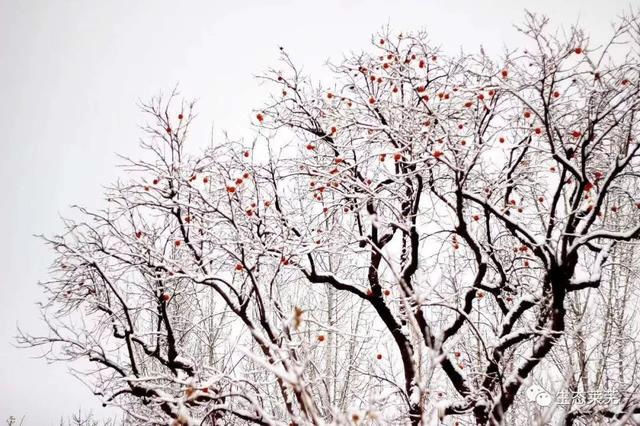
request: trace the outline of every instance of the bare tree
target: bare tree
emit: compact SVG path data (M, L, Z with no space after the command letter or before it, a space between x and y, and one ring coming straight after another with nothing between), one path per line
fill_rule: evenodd
M282 67L263 76L278 92L255 115L260 134L251 146L229 140L197 155L186 148L194 105L156 99L142 107L151 118L144 144L151 158L127 161L127 178L107 190L107 207L94 213L78 206L78 218L65 220L65 233L45 239L59 255L43 288L48 297L42 311L52 334L40 337L21 335L23 345L48 347L54 360L88 359L96 368L81 375L107 403L120 405L138 423L213 424L459 424L526 424L555 418L562 422L629 421L639 409L635 309L637 291L633 242L640 236L639 151L638 136L640 22L635 14L621 18L608 45L593 47L580 29L552 34L547 19L529 13L520 29L524 46L495 59L484 53L449 55L432 46L424 33L392 34L387 30L374 37L372 49L330 65L335 77L330 85L318 85L302 74L282 49ZM532 380L551 392L614 391L626 396L616 402L591 399L578 406L550 404L546 410L528 403L522 391Z

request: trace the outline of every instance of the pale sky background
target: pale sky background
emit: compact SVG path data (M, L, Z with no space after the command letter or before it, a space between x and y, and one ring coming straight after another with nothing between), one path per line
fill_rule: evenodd
M330 58L339 59L343 53L368 47L371 35L387 23L398 31L427 28L433 40L448 50L476 50L481 42L488 53L500 54L504 44L513 47L519 37L511 25L522 20L524 8L549 15L557 25L581 24L596 41L605 39L614 17L631 6L640 6L640 0L451 0L447 1L421 0L227 1L136 1L0 0L0 183L0 221L2 233L0 249L0 426L11 415L25 418L24 425L50 425L81 407L102 416L109 414L79 381L67 374L67 365L49 365L41 359L32 359L34 352L13 348L17 325L31 331L42 330L35 302L41 298L36 282L44 279L52 256L32 234L51 234L61 229L59 216L69 212L69 204L80 203L94 208L100 205L102 186L115 180L119 174L115 152L136 157L143 118L136 103L172 89L178 82L183 97L199 99L194 146L206 146L209 129L228 130L233 137L251 137L251 110L262 104L265 91L253 76L276 64L279 44L309 73L321 77L323 63Z

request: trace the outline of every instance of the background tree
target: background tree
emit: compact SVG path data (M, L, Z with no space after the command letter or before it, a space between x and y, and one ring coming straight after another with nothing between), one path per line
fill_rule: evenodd
M282 67L263 76L278 92L254 117L261 135L250 145L229 141L196 155L185 148L194 105L157 99L142 107L153 120L146 129L149 159L127 161L127 180L108 188L106 209L94 212L78 207L78 218L65 220L65 233L45 239L58 254L50 281L42 284L48 298L42 310L52 332L48 337L21 336L23 345L52 347L53 359L89 359L95 367L83 376L106 403L117 404L139 423L212 424L392 424L531 424L533 416L556 418L567 423L605 419L628 421L638 411L634 307L636 290L631 243L640 235L638 179L639 27L636 15L621 18L609 43L595 48L578 28L556 36L545 18L529 14L521 28L524 44L498 60L484 53L449 55L432 46L424 33L392 34L386 30L374 38L372 49L330 65L335 77L330 85L318 85L302 74L283 50ZM625 398L603 404L594 398L579 406L555 406L533 413L522 391L533 380L551 391L601 390L624 392Z

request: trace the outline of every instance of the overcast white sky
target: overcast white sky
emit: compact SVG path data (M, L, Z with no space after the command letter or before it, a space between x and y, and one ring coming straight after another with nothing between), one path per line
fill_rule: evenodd
M232 136L250 136L251 109L261 105L264 91L252 76L277 63L277 46L283 45L307 73L319 73L325 60L368 45L371 34L387 23L399 31L426 28L434 40L448 49L476 50L481 42L489 53L499 54L504 44L512 46L518 38L511 25L522 19L524 7L551 16L556 24L569 25L578 22L597 40L605 38L612 20L631 5L640 6L640 0L450 0L446 1L420 0L226 1L215 0L196 2L162 1L0 0L0 225L0 425L10 416L26 417L24 425L52 425L81 406L102 415L106 413L80 382L67 374L67 367L30 358L35 353L11 347L17 326L34 331L41 329L35 303L40 297L36 281L44 279L51 256L32 234L53 233L61 229L59 219L73 202L98 207L101 197L101 186L117 179L116 152L135 156L138 150L139 127L144 118L136 106L138 101L169 90L178 82L182 96L199 99L196 134L203 137L192 142L203 147L212 122L217 131L228 130Z

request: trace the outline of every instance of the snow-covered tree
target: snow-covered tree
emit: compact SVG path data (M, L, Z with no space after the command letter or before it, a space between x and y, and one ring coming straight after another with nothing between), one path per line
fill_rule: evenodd
M57 254L50 280L41 285L48 298L42 310L51 332L48 336L21 335L23 345L50 347L54 360L89 360L94 367L81 375L106 403L118 405L140 424L428 424L529 425L537 418L573 424L628 420L640 410L636 307L638 292L635 242L640 235L640 127L637 120L640 103L640 20L634 15L621 18L605 46L592 46L582 30L552 34L546 18L528 14L520 30L524 42L500 58L480 53L450 55L433 46L424 33L378 34L369 50L329 65L335 78L321 85L302 74L283 49L282 67L264 75L276 94L254 114L258 135L252 144L228 141L199 153L187 148L194 105L160 98L142 106L152 119L144 145L150 155L142 160L127 160L127 177L107 190L104 210L78 209L77 218L66 220L62 235L44 238ZM560 404L554 395L561 392L586 394L581 404ZM536 392L529 401L524 392L533 383L547 393ZM609 392L607 401L595 392Z

